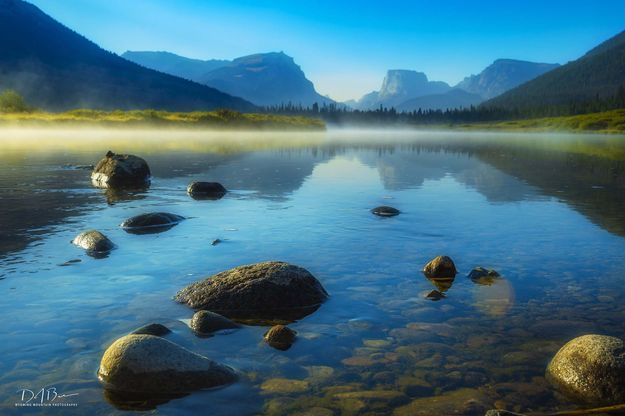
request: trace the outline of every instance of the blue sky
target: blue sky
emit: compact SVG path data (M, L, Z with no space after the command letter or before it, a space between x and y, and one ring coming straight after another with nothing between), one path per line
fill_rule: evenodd
M415 69L426 73L429 78L455 84L467 75L479 72L498 57L563 63L576 58L598 43L625 29L625 0L581 1L577 0L477 1L375 1L365 0L350 2L335 0L308 1L158 0L31 0L48 14L107 49L119 53L129 50L166 50L185 56L204 59L229 59L257 52L282 51L292 56L315 84L319 92L340 100L358 97L379 87L387 69Z

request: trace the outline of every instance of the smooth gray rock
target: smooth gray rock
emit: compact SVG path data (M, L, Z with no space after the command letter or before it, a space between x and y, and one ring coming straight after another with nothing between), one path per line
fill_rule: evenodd
M175 300L196 309L204 309L213 311L233 319L272 320L296 320L313 312L327 299L328 294L317 279L305 269L285 262L271 261L237 267L217 274L187 286L176 294Z
M144 187L149 184L151 173L148 165L146 161L138 156L126 154L118 154L108 151L104 158L100 160L93 170L91 176L92 183L97 187L106 188L127 188Z
M124 221L120 226L126 231L130 233L139 234L157 233L159 232L166 231L185 219L185 218L179 215L163 212L156 212L154 213L148 213L135 216Z
M161 324L155 323L150 323L139 328L133 331L132 334L139 334L159 336L163 336L168 334L172 332L169 328Z
M105 235L100 232L96 230L90 230L81 233L75 237L72 241L73 244L89 252L96 253L103 253L107 252L111 250L115 247L111 240L108 239Z
M621 339L608 336L591 334L578 337L570 341L559 350L549 364L546 371L546 378L550 382L564 394L577 401L595 405L608 405L622 403L625 399L625 344Z
M205 357L190 351L179 345L160 337L149 335L141 335L131 334L118 339L106 350L102 358L98 372L98 376L108 390L132 393L156 393L169 394L189 392L198 389L214 387L228 384L236 381L237 377L232 368L216 363Z
M204 310L200 310L194 314L190 322L190 326L193 331L200 335L206 335L224 329L233 329L241 327L238 324L223 316L213 312Z
M284 351L289 349L295 341L297 332L283 325L275 325L267 331L264 335L264 339L267 344L276 349Z
M215 182L191 182L187 188L187 192L192 198L197 199L212 199L214 200L222 198L227 192L226 188L219 183Z

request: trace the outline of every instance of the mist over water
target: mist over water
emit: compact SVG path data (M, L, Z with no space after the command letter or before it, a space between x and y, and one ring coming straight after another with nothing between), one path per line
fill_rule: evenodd
M14 408L18 390L53 386L66 393L78 392L79 407L63 414L128 414L116 400L106 396L95 375L102 353L112 341L149 322L160 322L172 328L171 340L212 359L233 366L243 375L240 382L221 390L196 392L157 406L156 414L188 414L200 411L217 415L293 414L316 406L337 414L450 414L462 411L472 397L491 408L497 402L514 411L553 411L576 407L544 382L545 365L559 347L574 336L592 332L624 337L622 304L625 238L625 143L622 137L491 133L333 130L317 133L251 133L156 130L2 130L0 163L0 287L5 293L0 302L3 318L0 369L1 414L23 414L26 410ZM231 267L266 260L284 260L307 268L320 280L332 297L315 313L291 325L299 339L289 351L278 352L261 343L265 327L250 327L208 338L196 338L181 320L190 319L192 311L170 299L184 285ZM89 167L110 151L136 154L148 160L154 178L149 189L136 192L115 192L91 187ZM166 211L189 218L166 232L150 235L126 234L118 225L128 217L150 211ZM460 272L438 302L424 296L437 287L419 272L427 261L440 254L452 256ZM118 246L107 258L94 259L69 243L77 233L98 228ZM195 201L185 193L187 183L196 180L220 181L230 192L219 201ZM503 277L493 282L475 282L465 276L475 266L495 268ZM377 218L368 211L378 205L391 205L403 212L395 218Z

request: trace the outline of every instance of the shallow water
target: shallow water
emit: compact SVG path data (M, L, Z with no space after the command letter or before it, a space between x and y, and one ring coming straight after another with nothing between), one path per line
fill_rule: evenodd
M86 131L2 131L0 147L0 307L3 317L0 329L0 414L127 414L120 403L106 397L95 375L102 353L113 340L148 322L161 322L175 331L168 338L194 351L236 368L243 375L240 382L222 389L198 392L158 405L152 414L274 415L483 414L483 408L496 406L522 412L573 409L577 405L555 393L543 379L546 364L558 348L577 334L596 333L625 337L623 302L625 261L625 143L624 137L336 131L306 135L283 134ZM266 327L252 326L207 338L196 338L184 323L193 313L171 297L187 284L230 267L266 260L283 260L303 266L317 276L332 297L313 314L290 326L299 333L297 342L287 352L273 350L261 341ZM137 153L149 162L154 176L150 189L143 192L115 193L92 188L88 171L76 166L94 164L108 150ZM127 234L118 226L124 219L148 211L167 211L190 218L164 233L146 235ZM425 263L440 253L453 257L460 272L439 302L425 298L436 286L419 272ZM99 229L118 246L107 258L94 259L69 243L74 236L87 229ZM37 390L53 387L78 407L56 408L17 408L21 389ZM219 201L196 201L186 196L185 187L192 179L221 181L231 192ZM503 277L492 282L475 283L465 276L476 265L497 269ZM377 205L392 205L403 212L395 218L377 218L368 211Z

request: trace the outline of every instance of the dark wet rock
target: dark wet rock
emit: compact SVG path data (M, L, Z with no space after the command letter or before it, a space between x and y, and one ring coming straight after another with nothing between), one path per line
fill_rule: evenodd
M127 232L135 234L145 234L162 232L170 229L185 219L184 217L174 214L162 212L157 212L155 213L148 213L135 216L128 219L121 223L121 227Z
M232 383L237 379L235 372L229 367L216 363L205 357L190 351L172 342L160 337L149 335L139 335L131 334L116 340L105 352L102 358L98 372L98 376L108 390L130 393L156 393L171 394L189 392L197 389L214 387Z
M438 256L432 260L424 266L423 272L427 277L432 279L447 278L454 278L457 272L455 265L451 258L447 256Z
M428 293L425 297L426 299L434 301L438 301L444 298L445 298L445 294L437 290L432 290L432 291Z
M115 247L111 240L108 239L105 235L100 232L96 230L90 230L81 233L75 237L72 241L73 244L85 250L89 253L105 253L110 251Z
M373 214L384 217L391 217L400 214L400 211L395 208L387 206L378 206L380 207L373 208L371 211Z
M267 331L264 335L264 339L267 344L276 349L284 351L289 349L295 341L297 332L283 325L275 325Z
M492 410L488 410L485 414L485 416L525 416L522 414L513 412L505 410L495 409L490 409Z
M172 333L170 329L163 325L158 323L150 323L139 328L133 331L131 334L141 334L146 335L163 336Z
M327 298L328 294L317 279L304 268L283 262L271 261L237 267L217 274L187 286L176 294L175 300L196 309L207 309L233 319L283 320L288 321L299 319L315 311Z
M593 334L581 336L570 341L559 350L547 367L546 378L564 394L574 400L595 405L606 405L622 403L625 399L625 344L621 339L613 337Z
M215 182L191 182L187 188L187 192L192 198L197 199L210 199L214 200L221 199L227 192L226 188L219 183Z
M240 328L240 325L223 316L216 313L204 310L200 310L194 314L190 322L190 326L193 331L199 335L206 335L220 330Z
M481 267L476 267L466 276L471 279L474 283L482 285L486 285L490 286L494 283L496 279L500 278L500 274L496 271L492 269L488 269Z
M221 239L215 239L211 242L212 243L210 244L214 246L219 244L223 242L222 241Z
M100 160L93 170L91 176L92 183L97 187L108 188L131 188L144 186L150 182L150 177L151 173L147 162L143 159L137 156L125 154L118 154L108 151L104 158Z

